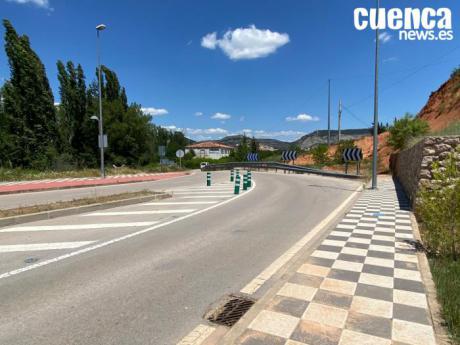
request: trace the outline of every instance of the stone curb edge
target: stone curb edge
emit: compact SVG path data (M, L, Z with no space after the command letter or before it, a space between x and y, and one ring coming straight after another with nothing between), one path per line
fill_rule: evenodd
M422 251L417 251L417 255L420 267L420 270L423 282L426 288L426 292L429 308L429 310L435 333L436 341L438 345L448 345L452 344L451 340L444 326L443 327L444 321L442 316L441 307L437 299L436 287L434 282L432 276L428 260L426 254ZM411 220L415 239L421 242L421 237L417 220L413 212L410 212Z
M8 217L0 219L0 227L21 224L36 221L51 219L60 217L107 209L115 207L125 206L140 203L147 202L153 200L159 200L169 198L170 194L161 192L157 192L153 195L138 197L106 202L67 208L60 209L16 216Z

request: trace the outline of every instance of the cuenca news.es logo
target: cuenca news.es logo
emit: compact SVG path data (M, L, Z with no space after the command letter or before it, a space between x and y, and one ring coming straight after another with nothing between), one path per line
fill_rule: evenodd
M407 40L412 41L416 40L435 41L450 41L454 39L452 23L452 14L450 8L425 8L421 9L417 8L403 8L405 9L395 8L388 9L382 8L378 9L374 8L369 9L363 8L356 8L354 11L354 25L357 30L364 30L368 28L374 30L378 29L383 30L389 29L398 31L399 36L399 40Z

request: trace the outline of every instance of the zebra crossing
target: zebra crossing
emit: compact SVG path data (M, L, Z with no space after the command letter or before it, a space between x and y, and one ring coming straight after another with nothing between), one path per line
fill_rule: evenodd
M172 196L171 198L120 207L99 211L13 226L0 228L0 279L31 269L69 257L110 244L150 231L216 207L242 195L234 196L233 191L233 183L227 182L217 182L210 187L194 185L167 190Z

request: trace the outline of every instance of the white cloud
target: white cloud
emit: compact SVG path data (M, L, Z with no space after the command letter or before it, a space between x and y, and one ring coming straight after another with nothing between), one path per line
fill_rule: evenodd
M191 134L194 135L227 135L228 133L229 132L225 129L220 128L216 128L196 129L188 128L187 127L186 132Z
M217 33L215 32L205 35L202 39L201 42L202 47L204 47L210 49L215 49L217 45Z
M58 107L58 105L59 107L61 103L59 102L54 102L54 106Z
M146 108L141 108L142 112L149 115L154 116L159 116L168 114L168 112L167 110L163 108L145 107Z
M386 43L390 40L392 36L386 32L381 32L379 35L379 39L382 43Z
M195 114L194 115L199 117L200 116L204 115L203 114L203 112L195 112Z
M7 1L16 3L21 4L26 4L30 3L35 5L39 7L45 8L49 8L49 4L50 5L48 0L7 0Z
M284 119L289 122L297 121L304 122L319 121L319 119L317 116L313 116L306 114L302 113L304 114L299 114L295 117L289 116Z
M394 62L400 60L396 57L388 57L390 58L383 59L384 64L385 63L390 62Z
M289 41L289 35L286 33L273 32L267 29L263 30L258 29L253 25L246 28L239 28L232 31L228 30L223 36L222 38L218 39L216 32L210 33L203 37L201 43L202 46L209 49L214 49L218 46L231 60L250 59L254 59L268 56L268 55L273 53L280 47L288 43Z
M231 115L223 113L218 112L216 113L210 118L218 120L223 120L223 121L227 120L231 118Z

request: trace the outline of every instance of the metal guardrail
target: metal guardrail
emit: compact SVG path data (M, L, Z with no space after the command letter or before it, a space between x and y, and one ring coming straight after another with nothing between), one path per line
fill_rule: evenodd
M261 169L270 170L278 170L289 171L297 173L304 173L315 174L325 176L338 177L342 178L357 179L363 178L363 175L354 175L330 171L325 171L318 169L311 168L300 166L292 165L276 162L231 162L227 163L215 164L210 164L201 170L206 171L229 170L237 168Z

